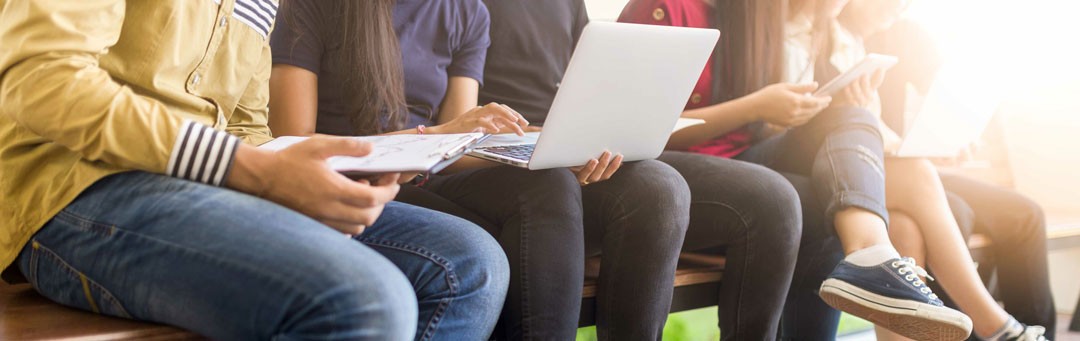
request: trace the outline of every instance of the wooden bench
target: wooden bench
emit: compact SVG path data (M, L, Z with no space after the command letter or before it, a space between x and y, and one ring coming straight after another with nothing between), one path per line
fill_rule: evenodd
M0 282L0 340L41 340L75 338L87 340L120 339L159 340L178 340L203 339L197 335L172 327L155 324L137 322L101 316L64 307L48 301L34 292L28 285L6 285ZM718 302L719 285L722 278L725 262L723 257L689 253L682 253L676 273L671 313L713 306ZM959 172L1011 188L1013 181L1008 165L1007 154L991 145L980 153L978 159L986 161L983 167L962 167ZM600 261L595 257L587 262L579 325L586 326L595 324L597 277ZM1080 247L1080 224L1070 225L1052 225L1048 230L1048 250L1057 250ZM987 236L977 234L970 237L968 245L976 261L982 258L992 243ZM994 125L989 140L1001 143L1004 139ZM1080 313L1074 314L1070 330L1080 331ZM1080 312L1079 301L1076 312Z

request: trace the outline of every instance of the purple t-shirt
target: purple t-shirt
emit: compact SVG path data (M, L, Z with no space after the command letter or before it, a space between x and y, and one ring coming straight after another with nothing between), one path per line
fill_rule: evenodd
M482 81L487 48L490 44L489 33L490 19L488 11L481 0L398 0L393 12L394 25L402 52L406 100L409 107L409 115L406 126L433 125L437 120L438 110L446 94L449 77L462 76ZM329 54L340 48L340 42L330 40L328 32L342 29L342 13L334 13L330 1L285 1L280 10L287 11L291 20L284 19L287 15L279 15L271 40L273 63L289 64L309 70L318 75L319 99L316 131L323 134L342 135L355 135L346 112L342 88L344 66L329 65Z

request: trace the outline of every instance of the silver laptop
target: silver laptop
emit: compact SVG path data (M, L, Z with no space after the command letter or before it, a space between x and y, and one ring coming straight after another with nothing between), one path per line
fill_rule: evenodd
M718 30L602 22L591 22L584 30L552 105L540 137L532 135L515 140L501 137L496 145L494 139L473 150L471 156L534 170L563 167L581 166L606 151L624 155L624 161L652 159L660 155L708 59L713 51L720 34Z
M959 152L968 147L981 136L996 112L1003 94L989 94L986 90L968 86L958 80L966 77L949 64L945 64L920 104L917 100L909 100L905 105L906 117L911 117L902 142L896 153L896 157L939 157L948 158L957 156ZM913 88L908 88L906 99L918 98Z

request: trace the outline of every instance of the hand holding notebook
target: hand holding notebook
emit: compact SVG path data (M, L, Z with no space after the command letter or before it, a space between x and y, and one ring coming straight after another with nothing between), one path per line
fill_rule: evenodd
M356 137L351 138L371 143L374 147L369 155L362 157L333 157L327 160L334 170L350 176L361 176L386 173L407 172L436 172L463 156L476 144L484 140L486 135L478 133L468 134L420 135L399 135ZM259 147L268 150L281 150L309 138L287 136L278 138Z

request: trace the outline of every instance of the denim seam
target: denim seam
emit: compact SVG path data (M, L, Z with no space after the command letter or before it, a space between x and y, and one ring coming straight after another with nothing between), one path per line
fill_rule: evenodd
M750 224L745 216L741 211L726 203L713 201L705 201L698 204L708 204L720 206L734 212L739 219L739 222L743 224L743 231L746 231L744 237L747 250L752 249L752 245L749 245L751 238L749 238L750 228ZM734 339L739 339L738 335L741 330L743 330L742 315L738 313L738 309L733 309L735 312L735 325L737 330L731 332L736 335ZM744 290L744 286L740 284L736 297L735 307L740 307L743 300ZM744 271L749 271L749 264L751 263L752 253L750 252L745 252L746 257L744 257L743 266Z
M361 238L359 241L366 244L373 244L377 246L383 247L414 254L423 257L443 268L446 275L446 281L450 290L450 298L441 299L439 304L424 330L422 339L428 339L433 338L433 335L443 315L458 292L458 280L452 263L447 259L425 249L394 241L382 239L368 238Z
M621 263L616 258L614 262L601 262L601 267L610 267L608 272L617 273L621 267ZM609 312L615 312L615 304L621 300L616 299L606 299L601 300L606 306L604 311ZM622 249L627 233L619 233L620 238L617 239L615 244L615 249ZM618 334L614 332L617 329L614 323L619 319L611 319L607 321L607 327L611 334ZM603 193L605 197L615 197L615 206L622 206L623 204L620 198L609 193ZM617 281L608 279L604 281L606 286L615 286ZM608 288L610 292L615 292L615 288ZM621 208L615 212L626 212Z
M522 339L532 339L532 335L531 316L528 316L531 311L529 300L528 270L522 269L518 272L520 279L521 314L522 314L521 325ZM525 226L519 226L519 232L520 236L519 241L519 269L528 267L529 254L528 245L529 228ZM529 221L530 213L527 205L517 205L520 209L521 220L521 225L526 225L525 222ZM523 193L518 193L518 202L526 200Z
M33 241L33 253L39 253L44 256L50 258L58 264L61 270L83 281L84 290L92 290L96 291L103 301L107 301L123 318L131 318L131 316L110 291L103 287L96 281L88 277L46 246L37 241ZM94 302L93 297L89 295L86 298L91 307L96 309L95 313L101 313L99 308L98 302Z
M70 211L65 209L60 211L54 218L54 219L73 225L78 228L99 234L105 236L111 236L115 234L116 229L115 225L99 222Z

